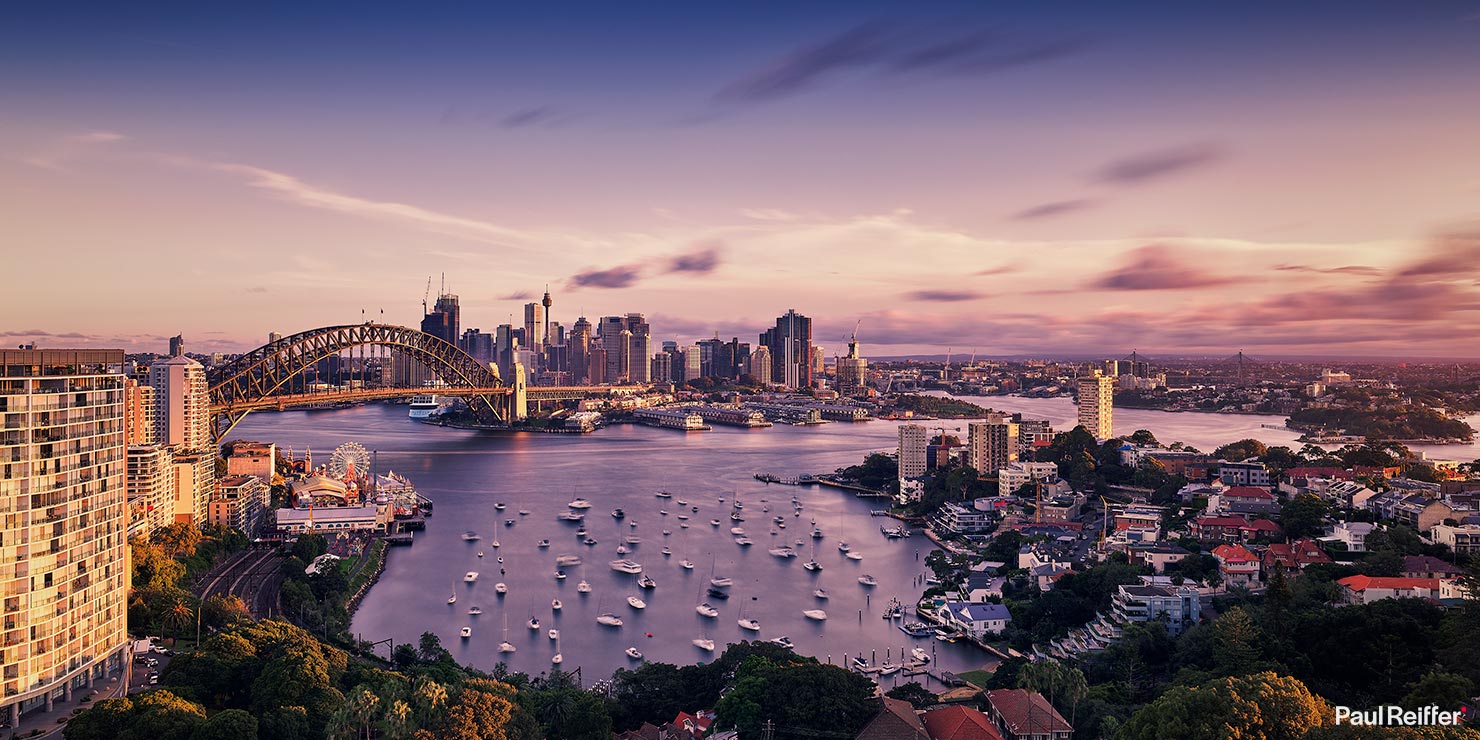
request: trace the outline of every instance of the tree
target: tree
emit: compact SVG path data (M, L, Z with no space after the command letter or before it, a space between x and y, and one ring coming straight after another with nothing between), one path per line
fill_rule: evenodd
M937 695L925 688L918 682L912 681L890 689L884 694L890 698L907 701L916 709L921 709L935 704L939 701Z
M1128 439L1132 444L1147 446L1153 446L1158 444L1157 438L1150 430L1140 429L1132 433Z
M439 638L436 634L429 632L423 632L419 640L417 651L420 659L424 662L434 662L438 660L447 652L442 646Z
M191 740L257 740L259 731L258 720L246 711L238 709L228 709L212 716L192 733Z
M1284 504L1281 510L1280 521L1281 527L1289 538L1294 539L1318 535L1324 532L1324 519L1329 509L1328 505L1317 496L1307 493L1296 496Z
M1252 671L1260 659L1260 646L1263 638L1259 629L1247 611L1242 607L1234 607L1228 610L1213 623L1213 647L1214 669L1217 675L1223 676L1242 675Z
M1257 439L1247 438L1218 447L1213 453L1214 457L1231 461L1241 461L1251 458L1262 457L1268 453L1268 448Z
M1167 737L1182 740L1225 740L1229 738L1259 738L1263 740L1297 740L1309 730L1326 724L1331 714L1330 707L1298 680L1271 672L1223 678L1196 687L1175 686L1131 717L1116 735L1118 740L1162 740Z
M170 557L177 557L194 553L201 540L201 531L192 523L185 523L177 522L165 526L155 531L152 536L153 541L159 545Z
M328 552L327 538L320 534L301 534L295 542L291 550L292 555L303 561L305 564L310 563L319 556Z
M1411 709L1418 709L1428 706L1438 706L1441 710L1452 711L1468 703L1476 685L1467 678L1458 674L1434 670L1425 674L1401 702L1402 705Z
M407 671L418 662L419 658L417 648L408 643L403 643L395 646L392 652L392 661L396 666L398 670Z
M156 690L140 695L134 701L135 710L128 727L117 735L121 740L190 740L195 731L206 722L206 712L200 705L183 699L166 690Z
M63 731L63 736L68 740L113 740L118 737L120 729L128 726L134 712L134 704L129 698L112 698L99 701L87 710L77 715L69 721Z
M244 601L236 595L222 596L218 595L207 598L201 606L201 619L203 624L214 629L220 630L235 624L251 621L252 617Z
M766 719L773 720L777 726L776 737L785 740L796 738L811 738L814 734L835 733L851 737L869 721L877 711L877 703L872 698L872 681L843 668L806 661L779 664L757 655L746 659L736 672L732 687L715 705L716 721L721 727L734 727L744 737L759 737Z

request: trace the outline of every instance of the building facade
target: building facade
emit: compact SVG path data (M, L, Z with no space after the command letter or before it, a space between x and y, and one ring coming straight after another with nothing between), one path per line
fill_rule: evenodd
M775 327L760 335L760 344L768 348L772 365L771 381L790 389L802 389L812 386L812 319L797 313L794 309L789 309L786 314L777 319Z
M1018 425L1000 417L994 419L972 422L968 424L967 463L980 474L989 476L1017 461L1019 452Z
M5 350L0 353L0 502L7 512L0 520L0 593L4 614L4 639L0 654L3 707L13 727L23 712L39 707L50 709L55 698L70 699L74 690L85 689L111 669L121 668L127 651L126 618L128 592L125 403L122 350Z
M910 486L906 483L924 475L928 465L927 444L927 432L924 426L913 424L903 424L898 429L898 476L902 493Z
M216 493L209 505L209 518L212 523L244 532L250 537L255 535L270 504L270 490L268 484L255 476L247 475L227 476L219 481Z
M130 445L127 449L126 478L127 501L130 514L128 536L150 538L154 531L174 522L174 504L176 488L175 469L171 448L154 445Z
M1077 422L1098 439L1108 439L1114 436L1112 418L1114 379L1103 375L1096 371L1092 376L1078 378Z

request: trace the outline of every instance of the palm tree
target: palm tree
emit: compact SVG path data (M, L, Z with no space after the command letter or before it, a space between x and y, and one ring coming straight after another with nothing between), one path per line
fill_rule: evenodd
M180 630L188 623L194 612L184 598L176 597L172 604L168 606L162 616L166 627L173 626L175 639L179 640Z
M448 695L446 688L434 681L423 677L417 681L413 694L413 701L415 705L418 724L425 725L447 703Z
M384 720L388 736L394 740L399 740L407 736L411 730L412 707L404 701L397 699L389 704L386 711Z
M380 698L367 688L362 688L350 698L349 708L359 727L363 728L363 734L367 739L370 735L369 725L371 719L374 715L376 707L380 704Z

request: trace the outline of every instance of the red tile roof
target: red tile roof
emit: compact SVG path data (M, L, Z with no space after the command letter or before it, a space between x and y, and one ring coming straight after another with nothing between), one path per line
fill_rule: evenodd
M908 702L883 696L881 711L860 731L854 740L928 740L929 736L919 717Z
M1307 565L1315 563L1329 563L1333 561L1319 546L1313 539L1303 538L1288 544L1281 543L1271 544L1265 554L1264 561L1268 564L1279 563L1288 568L1302 568Z
M986 690L985 695L995 714L1000 715L1013 735L1047 734L1053 731L1073 731L1072 727L1041 694L1020 689Z
M922 716L923 723L932 740L1003 740L1002 736L988 716L977 710L959 706L951 706L929 711Z
M1260 499L1273 499L1274 497L1268 490L1256 487L1242 486L1233 486L1223 491L1221 495L1241 498Z
M1361 592L1370 588L1399 590L1408 589L1424 589L1437 590L1439 586L1439 579L1432 578L1375 577L1363 575L1354 575L1339 580L1338 584L1352 591Z
M1225 562L1253 562L1258 560L1254 553L1241 545L1224 544L1213 549L1212 554L1217 558Z

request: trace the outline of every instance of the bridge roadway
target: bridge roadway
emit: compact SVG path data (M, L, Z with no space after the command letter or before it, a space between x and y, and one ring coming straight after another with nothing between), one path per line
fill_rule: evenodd
M407 398L430 393L449 396L505 395L513 394L512 388L502 386L490 388L470 388L456 387L434 388L369 388L340 391L271 395L249 400L240 400L227 404L212 404L212 414L237 413L267 409L283 410L291 407L326 403ZM525 387L526 401L539 402L574 400L603 395L627 395L647 391L647 386L547 386Z

